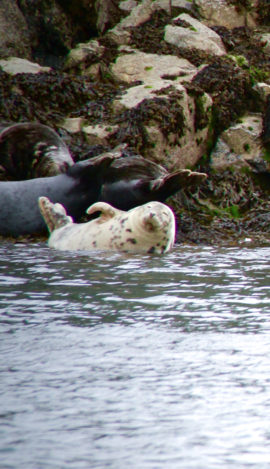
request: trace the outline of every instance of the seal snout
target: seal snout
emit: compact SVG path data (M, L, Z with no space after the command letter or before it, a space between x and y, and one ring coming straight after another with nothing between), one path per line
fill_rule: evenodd
M143 218L143 224L146 230L150 232L158 231L163 229L169 222L169 218L167 213L164 213L157 211L150 210Z

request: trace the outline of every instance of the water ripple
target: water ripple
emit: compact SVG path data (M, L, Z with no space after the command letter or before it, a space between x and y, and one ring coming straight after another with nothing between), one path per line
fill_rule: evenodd
M208 468L268 469L270 462L268 447L270 437L268 416L270 408L269 375L270 322L269 311L269 248L223 248L178 246L166 256L130 255L118 253L69 253L50 250L44 244L14 245L3 243L0 247L0 408L0 456L2 469L89 469L138 469Z

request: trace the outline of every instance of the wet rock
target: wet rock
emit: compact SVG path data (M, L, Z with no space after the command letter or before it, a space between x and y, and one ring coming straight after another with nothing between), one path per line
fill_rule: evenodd
M149 20L154 12L160 10L164 10L169 12L169 4L168 0L161 0L157 1L149 0L143 0L139 3L132 9L131 8L129 15L124 18L112 29L106 34L114 41L118 44L126 44L130 43L131 37L131 29L135 28L143 24Z
M226 0L194 0L194 3L199 13L202 18L203 22L210 26L215 25L223 26L230 29L237 27L247 26L256 27L255 15L243 8L239 8L237 9L235 5L231 4Z
M110 138L111 135L115 133L118 129L118 126L115 126L98 124L98 125L89 126L85 126L81 129L85 135L87 142L91 145L101 145L105 146L109 144Z
M270 54L270 33L265 33L261 35L260 34L260 39L264 44L264 49L266 53Z
M9 57L8 59L0 60L0 66L4 72L5 72L11 75L14 75L22 73L36 74L44 72L48 72L52 69L49 67L43 67L36 63L30 62L29 60L20 58L18 57Z
M262 119L261 115L247 115L242 118L240 122L230 127L221 134L218 140L215 148L211 155L211 167L216 170L224 170L228 168L250 168L249 162L257 160L262 154L262 143L260 138L262 130Z
M263 102L266 102L267 98L270 94L270 84L265 83L261 82L254 84L254 89L258 94Z
M61 127L62 128L66 130L70 133L72 134L76 133L81 132L82 128L84 124L84 119L80 117L74 118L66 118L64 121L60 123Z
M121 80L127 83L131 83L140 80L146 85L150 85L155 81L160 80L164 82L164 84L172 83L172 80L177 83L186 80L191 79L197 71L196 67L186 60L170 55L149 54L136 50L129 49L131 53L120 55L117 59L111 66L111 71L117 79Z
M86 70L90 64L98 62L102 56L105 48L96 40L92 40L86 43L79 43L75 48L71 49L66 58L65 62L63 66L64 70L72 70L76 69L76 70L81 72Z
M184 13L173 19L175 25L167 25L165 28L165 34L164 38L166 42L174 45L179 48L189 49L191 48L195 49L219 56L225 54L226 50L219 35L196 19Z
M17 4L16 0L1 0L0 5L0 57L4 58L12 56L24 57L30 59L31 57L31 44L30 37L25 19Z

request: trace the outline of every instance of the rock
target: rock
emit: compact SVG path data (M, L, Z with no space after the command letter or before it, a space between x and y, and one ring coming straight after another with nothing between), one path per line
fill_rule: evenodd
M95 8L97 13L97 18L96 25L99 32L104 33L108 29L113 27L121 19L121 15L123 12L118 6L114 0L96 0L95 4Z
M173 82L179 82L191 79L197 71L197 68L185 59L179 58L173 55L168 55L148 54L137 50L133 50L132 53L120 55L117 59L111 66L110 69L113 75L119 80L121 80L127 83L131 83L138 80L143 81L145 85L150 85L159 80L163 80L165 84L172 83L169 78L170 76L176 80ZM166 75L169 79L166 80Z
M70 133L73 134L77 133L81 131L84 124L84 119L79 117L77 118L66 118L61 124L61 128L65 129L66 130Z
M210 26L216 25L223 26L229 29L246 26L255 27L256 25L255 17L249 12L245 9L237 8L226 0L194 0L194 4L198 11L200 16L203 18L203 22Z
M177 26L167 25L165 28L165 34L164 38L167 43L172 44L180 48L187 49L195 49L219 56L226 54L226 50L219 35L196 19L184 13L173 19L175 23L180 22L180 24L184 24L184 26Z
M211 155L211 167L216 170L224 170L229 167L249 167L248 161L256 160L262 155L262 143L260 138L262 131L262 119L261 115L247 115L241 119L241 122L232 126L223 132L218 140L215 148Z
M89 144L90 145L104 145L104 146L108 145L109 139L112 134L115 133L118 128L118 126L103 125L99 124L97 125L91 125L83 127L82 130L84 133Z
M71 49L67 57L64 65L64 69L67 70L77 67L84 70L88 64L89 66L89 61L93 62L93 60L98 62L103 53L105 48L99 44L98 40L91 40L86 43L79 43L75 48Z
M194 166L206 150L206 145L209 129L208 125L210 121L212 100L208 95L203 94L201 100L201 111L205 119L204 125L196 129L196 117L198 110L196 107L195 99L187 95L185 88L180 84L172 86L162 87L157 96L150 88L146 88L142 86L129 89L127 94L120 100L115 101L115 111L118 115L122 111L124 117L122 127L130 127L138 128L140 135L137 142L135 137L134 145L138 146L138 151L151 160L164 165L171 171ZM133 144L127 132L126 143ZM159 80L157 85L161 86L162 82ZM144 143L140 146L140 138ZM127 113L127 123L125 117L125 113ZM127 109L127 111L123 111L123 107Z
M0 67L7 73L11 75L14 75L22 73L26 73L37 74L43 72L48 72L52 69L49 67L43 67L36 63L30 62L29 60L16 57L9 57L8 59L4 60L0 60Z
M169 10L169 0L159 0L155 1L151 0L141 0L143 1L130 10L129 15L124 18L112 29L107 33L108 37L112 40L118 44L128 44L130 40L130 34L129 29L132 28L137 27L141 25L150 19L151 15L157 10L163 9L168 12Z
M269 54L270 52L270 33L267 33L260 35L260 40L263 41L264 44L264 48L265 52Z
M270 145L270 95L267 96L265 110L263 117L262 134L261 136L263 142L269 153Z
M270 94L270 84L265 83L263 82L259 82L254 85L254 90L257 91L261 98L263 102L266 102L267 98Z
M229 168L237 166L243 166L243 162L240 156L231 151L230 147L220 138L217 142L211 154L210 164L212 169L216 171L224 171Z
M133 0L124 0L119 3L118 7L122 10L130 13L131 12L133 8L137 7L137 1Z
M95 9L95 0L89 0L72 1L53 0L20 0L18 3L26 21L31 41L32 58L45 65L51 65L58 66L71 48L78 42L83 42L90 39L90 37L97 34L96 22L97 16Z
M24 57L30 59L31 57L31 47L30 38L26 22L24 17L17 4L17 0L1 0L0 5L0 57L3 58L13 56Z
M128 109L130 113L134 112L134 116L142 114L141 122L147 135L147 157L156 162L164 164L171 170L177 170L196 163L205 151L205 144L208 132L208 122L199 129L195 126L196 112L195 99L187 94L186 90L181 82L190 80L198 70L188 60L168 55L149 54L139 51L133 50L133 53L121 55L111 67L111 71L115 79L130 83L141 80L141 84L128 88L121 98L116 99L112 105L116 115ZM212 101L208 95L203 94L200 103L202 107L202 113L210 118ZM175 108L172 112L171 119L175 124L168 125L166 132L163 128L162 119L166 120L167 116L161 117L163 112L167 114L166 107L172 108L170 102L174 103ZM148 112L154 116L144 119ZM172 129L176 125L175 135ZM154 110L157 105L156 116ZM162 107L158 111L158 106Z
M270 134L269 101L270 92L269 39L269 9L267 0L170 0L35 0L0 0L0 127L7 121L21 122L32 121L49 124L68 140L71 151L76 161L84 159L84 155L95 156L104 146L112 148L120 144L126 145L124 158L131 154L141 154L148 162L155 161L172 171L196 165L204 171L212 145L217 142L211 156L209 176L197 194L200 199L209 197L217 208L239 203L239 213L254 204L254 208L264 192L250 184L250 173L238 169L263 161L261 157L269 151ZM186 199L188 217L194 225L202 227L201 218L206 215L204 229L208 239L207 215L197 206L198 218L194 217L194 197L182 192L180 215ZM240 124L238 119L245 115Z

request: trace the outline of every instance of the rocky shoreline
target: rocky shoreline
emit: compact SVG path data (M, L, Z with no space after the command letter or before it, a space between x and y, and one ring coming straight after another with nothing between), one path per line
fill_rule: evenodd
M3 0L0 12L0 122L20 122L35 121L52 126L68 145L75 161L86 159L125 143L130 153L139 154L162 165L171 171L187 167L207 173L209 177L194 191L182 191L167 201L177 215L177 241L182 243L235 245L241 243L265 244L270 242L270 204L269 200L270 178L270 12L266 1L186 0L127 0L85 1L70 2L68 7L60 0L37 0L34 12L30 0ZM2 170L1 179L7 177Z

